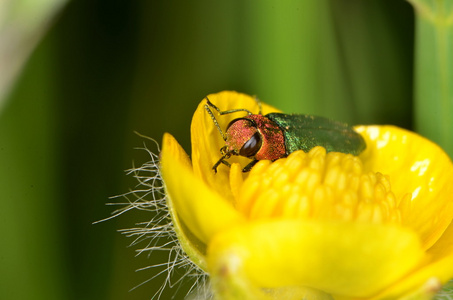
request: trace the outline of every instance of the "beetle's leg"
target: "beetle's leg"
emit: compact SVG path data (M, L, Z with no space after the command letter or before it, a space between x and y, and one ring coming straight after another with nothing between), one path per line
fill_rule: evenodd
M253 158L253 160L243 168L242 172L249 172L252 168L258 161L257 159Z
M253 113L246 109L235 109L224 111L222 111L216 106L212 103L210 101L207 96L206 98L207 102L207 106L209 106L216 110L220 115L223 115L232 113L239 112L243 111L248 113L248 115L252 115Z
M221 163L229 167L231 167L231 164L227 161L222 158L211 168L216 172L214 173L217 173L217 169L218 167Z
M228 152L224 154L223 155L217 162L216 162L212 168L215 172L216 173L217 173L217 169L220 164L222 163L227 166L230 167L231 167L231 164L227 161L225 160L227 159L232 155L230 154L232 153Z

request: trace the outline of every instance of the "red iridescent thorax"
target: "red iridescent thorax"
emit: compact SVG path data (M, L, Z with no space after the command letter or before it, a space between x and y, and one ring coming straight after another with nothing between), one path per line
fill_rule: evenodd
M261 145L258 151L253 155L246 157L253 157L257 160L273 160L287 156L286 155L285 141L282 129L274 122L262 115L249 115L245 117L236 119L231 122L227 128L226 133L226 140L225 144L229 152L235 155L244 155L240 153L243 146L258 132L261 144Z

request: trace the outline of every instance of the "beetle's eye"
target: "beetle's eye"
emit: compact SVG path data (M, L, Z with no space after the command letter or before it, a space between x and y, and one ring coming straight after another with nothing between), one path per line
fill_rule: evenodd
M256 132L243 146L239 151L239 155L247 157L251 157L255 155L259 150L260 149L262 144L262 140L260 135L259 132Z

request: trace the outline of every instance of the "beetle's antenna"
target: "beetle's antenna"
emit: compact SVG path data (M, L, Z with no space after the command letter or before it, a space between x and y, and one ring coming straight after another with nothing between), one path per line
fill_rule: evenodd
M207 111L211 118L213 122L222 136L222 137L225 142L227 138L226 137L220 127L214 115L210 109L209 106L211 106L217 109L219 109L213 105L206 96L207 102L207 104L205 106L206 111Z
M255 97L254 95L254 98L259 108L259 115L262 115L262 106L261 102L256 95Z
M232 113L239 112L243 111L248 113L248 115L252 115L253 113L246 109L235 109L224 111L222 111L209 100L207 96L206 98L207 102L207 105L213 108L221 115L223 115Z

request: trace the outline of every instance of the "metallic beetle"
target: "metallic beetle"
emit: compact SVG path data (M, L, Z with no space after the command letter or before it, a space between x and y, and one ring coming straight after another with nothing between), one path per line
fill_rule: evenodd
M216 173L218 167L221 163L230 166L227 160L232 155L244 156L253 160L243 168L243 172L248 172L260 160L274 160L285 157L294 151L301 150L307 152L316 146L323 146L328 151L347 153L358 155L367 147L363 137L346 124L322 117L307 115L275 113L261 115L261 106L259 102L260 112L256 115L245 109L237 109L222 111L206 98L207 102L205 108L225 141L225 145L220 150L222 157L214 164L213 169ZM246 116L232 120L226 128L225 133L221 129L211 109L215 110L221 115L239 112L247 112Z

